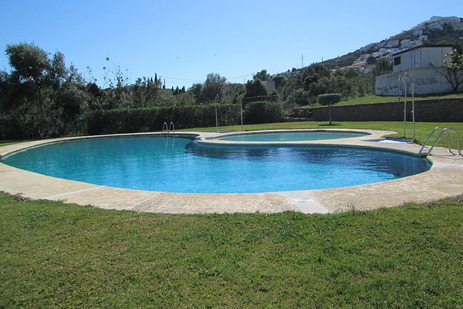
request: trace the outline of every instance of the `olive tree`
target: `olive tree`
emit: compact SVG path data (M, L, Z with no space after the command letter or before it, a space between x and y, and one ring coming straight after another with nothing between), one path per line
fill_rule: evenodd
M204 101L208 103L213 102L221 101L224 95L226 84L226 78L221 76L216 73L211 73L207 75L206 80L203 85L201 92L201 96Z
M74 67L66 68L63 54L57 51L50 60L48 53L33 44L20 43L22 44L7 45L6 52L12 69L10 73L2 73L0 95L1 107L4 113L3 120L9 123L5 131L1 135L13 138L40 138L52 136L65 135L75 133L76 121L84 112L90 98L84 90L85 88L83 79Z

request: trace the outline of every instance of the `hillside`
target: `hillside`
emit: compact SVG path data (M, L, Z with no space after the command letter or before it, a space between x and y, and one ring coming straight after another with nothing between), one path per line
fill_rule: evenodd
M332 59L322 62L325 66L331 69L338 68L353 68L364 72L368 72L372 70L377 59L384 58L392 60L392 55L398 52L414 47L425 45L435 45L444 42L448 42L463 41L463 18L457 17L433 17L429 20L421 23L413 28L409 29L380 42L369 44L351 53Z

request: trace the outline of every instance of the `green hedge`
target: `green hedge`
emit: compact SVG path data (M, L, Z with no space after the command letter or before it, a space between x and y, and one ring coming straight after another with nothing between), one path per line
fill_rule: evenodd
M217 110L218 125L223 126L240 124L240 112L241 108L239 104L212 104L208 105L198 105L174 107L166 107L135 109L120 109L101 111L95 111L88 115L87 120L88 135L100 134L161 131L164 122L174 122L176 129L182 129L196 127L212 127L216 125L216 108ZM244 122L247 124L277 122L282 121L284 117L283 109L281 103L271 102L255 102L248 105L244 113Z
M208 127L215 126L216 122L215 112L217 107L217 116L219 126L239 124L240 118L240 106L235 104L212 104L208 105L198 105L175 107L166 107L135 109L120 109L101 111L95 111L88 116L88 134L95 134L122 133L136 132L161 131L164 122L174 122L176 129L182 129L194 127Z

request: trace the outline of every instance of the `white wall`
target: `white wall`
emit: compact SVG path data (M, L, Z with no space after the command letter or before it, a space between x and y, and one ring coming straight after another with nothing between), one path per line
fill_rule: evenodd
M416 68L420 68L441 67L446 55L447 54L452 51L452 47L423 47L421 48L413 49L395 56L394 55L394 59L400 56L400 64L394 64L393 72L399 72Z
M405 77L407 84L407 96L411 96L412 87L412 83L414 80L415 88L415 94L420 95L436 93L452 92L452 88L444 76L446 69L440 68L420 68L412 70L408 70L404 76L405 72L395 72L379 76L376 77L376 84L375 91L377 95L392 96L404 96L404 82L399 78L401 75Z

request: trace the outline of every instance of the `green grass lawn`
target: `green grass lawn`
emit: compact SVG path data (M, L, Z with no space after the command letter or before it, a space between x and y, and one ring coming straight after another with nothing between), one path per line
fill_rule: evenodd
M106 210L48 201L30 201L0 193L0 308L296 308L461 308L463 304L463 197L425 205L407 205L402 207L363 212L323 215L305 215L300 213L262 214L186 215L153 214Z

